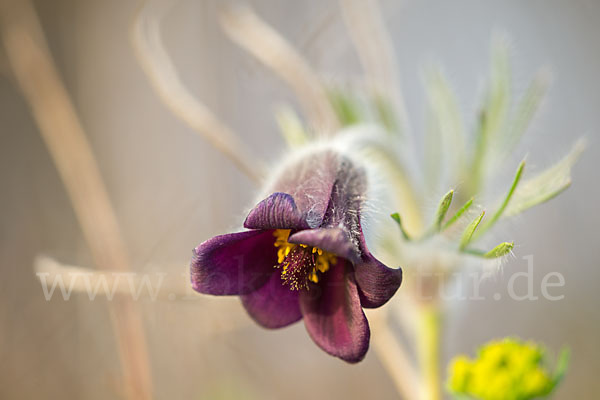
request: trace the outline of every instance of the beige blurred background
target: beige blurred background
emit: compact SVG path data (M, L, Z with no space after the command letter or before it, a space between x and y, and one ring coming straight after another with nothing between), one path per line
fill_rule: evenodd
M577 137L586 134L591 145L574 171L574 184L563 196L503 226L501 233L519 245L505 270L526 270L524 255L534 254L536 288L547 271L561 271L566 281L564 301L518 302L491 298L507 280L502 274L481 286L488 300L455 304L448 308L444 353L446 359L459 352L469 352L488 339L512 334L539 340L555 350L567 343L573 352L571 371L556 399L595 399L600 391L597 373L600 368L600 293L597 288L600 277L598 153L600 90L600 3L592 0L470 1L381 1L398 56L405 98L415 133L422 132L425 100L420 69L431 58L443 64L468 118L474 115L488 67L490 36L495 29L508 32L513 42L515 88L522 91L539 66L550 65L556 81L517 159L529 151L529 165L541 168L557 160ZM254 186L223 157L166 109L151 88L133 54L127 32L138 4L134 1L37 0L36 5L54 57L98 160L136 270L185 275L192 248L202 241L239 225L244 210L254 199ZM119 363L105 300L90 301L83 295L64 302L58 295L47 303L33 269L33 258L42 253L69 264L92 266L91 258L62 184L24 100L16 86L4 54L0 52L0 235L0 399L104 399L118 396ZM266 331L251 323L235 299L203 299L195 301L139 301L146 331L156 398L352 399L397 397L394 386L373 351L360 365L349 366L323 353L310 341L301 323L280 331ZM187 86L242 137L246 146L266 160L275 160L283 147L272 113L277 104L294 102L292 95L277 77L230 42L221 31L216 20L219 0L180 0L163 21L164 41ZM361 70L335 1L313 2L254 0L247 3L294 44L322 75L341 80L359 76Z

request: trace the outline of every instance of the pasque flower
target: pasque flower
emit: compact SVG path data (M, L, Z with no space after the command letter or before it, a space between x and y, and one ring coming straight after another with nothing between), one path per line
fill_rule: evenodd
M355 161L333 149L322 149L307 153L287 163L270 186L269 195L251 210L244 223L246 231L217 236L202 243L195 249L191 267L192 288L201 293L216 295L239 295L245 308L255 321L266 328L281 328L303 319L307 330L314 342L325 351L348 362L361 361L368 350L370 331L363 309L380 307L392 297L400 285L402 278L402 270L388 268L372 256L367 248L362 227L363 210L367 201L368 183L366 171Z

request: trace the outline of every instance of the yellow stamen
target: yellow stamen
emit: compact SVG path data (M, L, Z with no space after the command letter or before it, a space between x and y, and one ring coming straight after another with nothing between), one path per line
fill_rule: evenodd
M318 283L319 279L319 275L328 271L331 265L337 263L337 257L333 254L322 250L316 247L312 247L305 244L292 244L287 241L290 234L291 230L287 229L276 229L273 234L276 238L274 246L278 248L277 254L278 258L278 264L274 268L282 268L281 276L285 283L289 285L292 290L308 289L308 281ZM306 272L306 276L302 277L295 276L293 272L290 274L289 266L290 261L286 259L292 250L297 247L304 249L309 249L310 253L314 255L309 262L308 269Z

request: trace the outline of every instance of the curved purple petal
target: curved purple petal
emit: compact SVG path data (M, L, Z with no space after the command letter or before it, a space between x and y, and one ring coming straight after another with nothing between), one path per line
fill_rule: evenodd
M347 259L353 262L360 261L360 253L357 246L353 243L349 234L344 229L338 228L319 228L296 232L289 236L288 243L305 244L312 247L317 247L321 249Z
M303 214L299 211L293 198L289 194L277 192L271 195L267 198L263 200L253 209L249 213L244 223L244 227L250 229L305 229L309 227Z
M298 321L302 318L298 297L298 291L293 291L288 287L283 285L280 273L280 269L271 274L270 278L262 287L251 293L241 296L242 302L247 311L256 322L266 328L272 329L281 328Z
M396 292L400 286L402 281L402 271L400 268L396 269L389 268L379 261L369 253L362 256L362 261L354 265L354 272L360 298L361 305L366 308L376 308L385 304Z
M307 331L315 343L326 352L351 363L360 362L364 357L369 347L370 332L367 320L363 312L351 268L345 260L342 259L322 277L323 280L316 285L311 285L311 290L300 292L300 305Z
M247 294L263 286L274 271L274 267L277 263L277 253L274 244L273 231L252 230L242 232L217 236L202 243L194 251L194 255L191 264L191 278L193 289L201 293L216 295L230 295Z
M360 234L358 238L361 255L361 262L355 264L354 269L355 278L358 286L358 291L361 301L362 306L366 308L376 308L385 304L396 292L400 286L402 281L402 268L393 269L386 266L375 258L368 250L363 232L359 221L359 230Z

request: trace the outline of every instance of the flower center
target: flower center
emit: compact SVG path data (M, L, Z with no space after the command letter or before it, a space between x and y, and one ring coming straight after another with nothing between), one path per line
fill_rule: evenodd
M304 244L292 244L287 241L290 233L290 229L279 229L274 231L275 241L274 246L278 248L278 264L275 268L282 268L281 277L284 283L289 286L291 290L308 289L308 282L309 280L315 283L319 282L319 275L329 270L331 264L337 263L337 257L333 254L322 250L316 247L312 247Z

